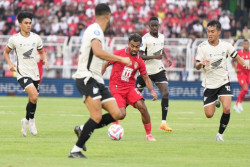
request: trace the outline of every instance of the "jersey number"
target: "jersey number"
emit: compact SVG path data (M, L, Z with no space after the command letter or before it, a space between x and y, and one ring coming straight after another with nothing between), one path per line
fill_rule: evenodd
M121 78L121 80L129 82L129 79L132 73L133 69L125 66L122 73Z

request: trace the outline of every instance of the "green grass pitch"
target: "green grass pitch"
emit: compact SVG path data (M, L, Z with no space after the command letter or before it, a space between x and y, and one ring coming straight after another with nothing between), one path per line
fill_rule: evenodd
M217 110L213 118L207 119L204 114L202 101L198 101L170 100L168 119L169 124L173 129L172 133L161 131L159 128L161 117L160 100L153 102L147 99L146 104L151 115L152 129L152 134L158 140L155 142L145 142L145 132L141 120L140 112L131 107L127 107L127 116L121 123L125 131L124 138L120 141L113 141L108 137L107 132L108 127L96 130L87 143L87 152L83 152L89 159L71 159L67 158L69 152L77 139L73 131L74 126L84 123L89 117L88 111L80 98L50 98L40 97L38 102L36 118L36 123L38 131L38 136L34 137L29 133L27 137L21 136L21 124L20 120L24 117L27 97L6 97L0 96L0 167L68 167L79 166L98 167L102 166L125 167L177 167L181 166L186 167L227 167L231 166L246 167L250 165L250 102L244 102L243 105L245 111L239 114L232 111L230 123L224 134L224 143L215 141L215 137L218 130L219 123L222 112L221 108Z

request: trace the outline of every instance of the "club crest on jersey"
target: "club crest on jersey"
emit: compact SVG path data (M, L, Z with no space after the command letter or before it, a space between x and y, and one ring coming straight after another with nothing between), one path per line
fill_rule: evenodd
M134 64L134 68L135 70L138 66L138 63L136 61Z
M143 45L143 43L141 43L140 47L144 46Z
M100 35L100 31L99 30L95 30L94 33L95 35L99 36Z

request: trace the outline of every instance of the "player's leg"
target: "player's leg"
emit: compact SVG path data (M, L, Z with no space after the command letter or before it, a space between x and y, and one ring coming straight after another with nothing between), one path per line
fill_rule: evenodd
M82 149L89 138L90 138L94 131L98 126L102 118L102 110L100 98L98 99L94 99L90 96L88 96L85 101L85 103L87 107L90 114L90 118L89 119L84 125L81 133L76 144L72 149L68 157L71 158L87 158L81 153Z
M242 104L241 104L244 98L248 91L248 81L247 83L248 76L242 75L237 75L239 84L240 84L241 88L241 90L237 98L236 104L234 106L234 110L238 113L242 112L243 110Z
M162 97L161 103L162 115L162 121L160 127L160 129L170 132L172 131L172 128L169 127L167 123L167 117L169 105L169 96L168 87L168 83L166 75L165 70L162 71L156 74L152 75L150 75L151 80L155 82L155 84L159 89L161 93Z
M136 85L137 88L141 93L146 85L142 77L139 75L137 78L136 82L135 86Z
M151 124L150 115L144 102L144 98L143 97L137 88L131 87L129 93L127 95L127 103L131 105L139 110L141 114L142 122L143 122L146 133L146 140L149 141L155 141L155 139L151 134L152 125Z
M39 88L38 81L33 82L31 78L25 77L18 80L18 81L21 86L28 95L28 98L29 100L26 106L26 118L23 118L21 121L22 125L22 129L21 131L23 135L23 136L27 136L27 131L30 125L30 130L33 135L37 135L37 131L35 125L34 117L36 109L36 105L38 98L38 92ZM29 121L30 120L32 121Z
M216 102L218 99L218 94L217 96L218 89L207 89L207 87L204 91L204 95L202 96L204 96L203 100L204 106L204 111L207 118L212 118L214 114L215 110L215 106Z
M226 83L228 84L223 85L219 90L218 94L220 98L222 104L223 110L222 117L221 115L219 130L217 134L216 139L218 141L224 141L223 136L223 134L229 122L230 118L230 111L232 98L231 91L230 83Z

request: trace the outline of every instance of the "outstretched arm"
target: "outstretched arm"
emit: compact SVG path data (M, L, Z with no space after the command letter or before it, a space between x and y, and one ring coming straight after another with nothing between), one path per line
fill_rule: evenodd
M122 57L110 54L102 49L102 45L100 41L96 39L94 39L93 41L92 39L91 46L93 50L94 55L100 58L101 59L109 61L119 62L123 63L127 65L130 65L131 61L130 62L130 58L126 57Z
M158 97L153 88L153 85L151 80L147 74L143 75L142 76L143 80L144 80L147 87L151 93L151 94L153 97L152 101L153 99L153 101L157 100Z

